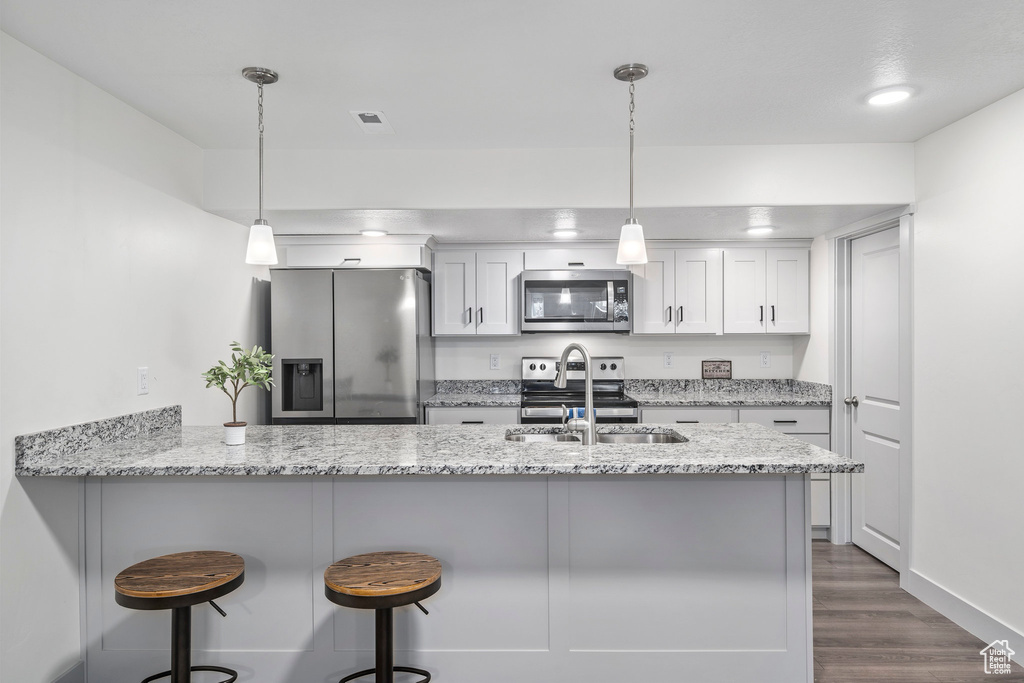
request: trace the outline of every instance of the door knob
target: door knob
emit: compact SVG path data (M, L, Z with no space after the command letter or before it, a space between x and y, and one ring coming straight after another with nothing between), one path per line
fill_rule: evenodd
M852 397L848 397L843 400L846 405L851 405L855 407L859 406L859 401L857 395Z

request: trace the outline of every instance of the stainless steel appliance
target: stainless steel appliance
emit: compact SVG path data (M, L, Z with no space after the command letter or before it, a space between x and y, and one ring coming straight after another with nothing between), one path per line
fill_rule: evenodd
M583 408L585 399L584 384L584 362L580 360L569 360L567 370L567 385L565 389L557 389L554 385L559 366L559 359L554 357L523 357L522 362L523 386L521 396L520 421L524 424L559 424L563 413L562 406ZM638 423L638 401L624 394L624 359L620 357L593 357L593 373L594 403L598 423Z
M390 270L273 269L271 277L271 321L275 387L272 392L272 420L274 424L359 424L422 423L422 401L434 392L433 342L430 336L429 285L421 272L412 269Z
M632 274L627 270L524 270L521 276L522 286L523 318L521 329L524 333L562 331L589 332L630 332Z

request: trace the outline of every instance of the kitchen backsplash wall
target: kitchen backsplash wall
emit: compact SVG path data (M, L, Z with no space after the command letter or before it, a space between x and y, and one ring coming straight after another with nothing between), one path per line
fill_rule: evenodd
M784 336L754 335L750 337L716 337L636 336L608 334L529 334L517 337L435 338L436 376L439 380L477 379L488 380L521 379L521 357L526 356L557 356L570 341L579 341L594 355L623 356L626 360L626 377L659 379L700 378L702 360L723 359L733 361L733 377L739 379L788 379L793 377L793 348L796 337ZM491 354L500 354L500 369L489 370ZM767 368L760 367L760 354L769 351L771 365ZM665 368L664 352L672 352L672 368Z

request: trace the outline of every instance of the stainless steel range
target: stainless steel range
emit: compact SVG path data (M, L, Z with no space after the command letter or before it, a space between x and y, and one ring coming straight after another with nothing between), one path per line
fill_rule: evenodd
M521 424L559 424L562 419L562 406L569 408L584 406L584 361L571 359L568 364L567 386L564 390L555 388L554 383L558 370L559 359L554 357L523 357L522 364ZM638 402L624 394L624 359L620 357L593 357L593 367L594 405L598 423L638 423Z

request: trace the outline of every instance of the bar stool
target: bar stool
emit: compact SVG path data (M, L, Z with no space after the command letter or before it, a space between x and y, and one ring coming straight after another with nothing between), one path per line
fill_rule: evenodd
M115 601L126 608L142 610L172 609L171 669L145 678L141 683L146 683L169 676L171 683L191 683L191 671L211 671L229 675L221 683L233 683L238 677L237 671L221 666L191 666L191 606L208 601L223 617L227 614L212 601L231 592L240 586L244 579L244 559L234 553L221 551L195 551L165 555L140 562L124 570L115 577Z
M394 665L393 608L411 604L428 613L418 602L438 592L441 584L441 563L432 556L411 552L388 551L363 554L345 558L328 567L324 575L326 597L338 605L360 609L374 609L376 629L375 648L375 668L360 671L342 678L338 683L344 683L374 673L376 683L394 683L394 672L413 673L424 677L416 683L429 683L432 674L422 669Z

